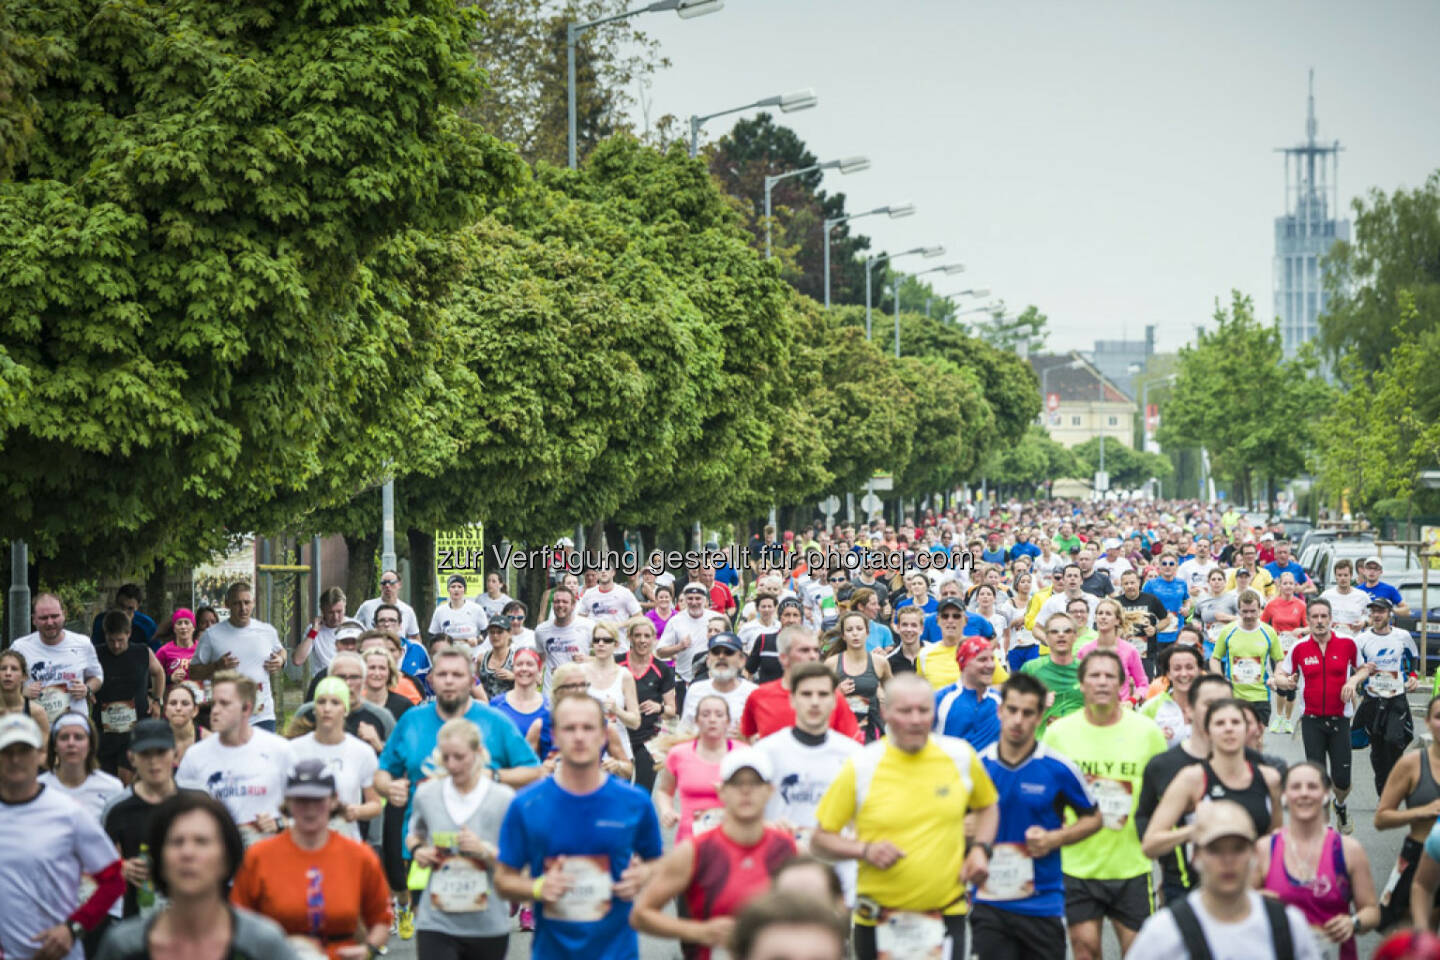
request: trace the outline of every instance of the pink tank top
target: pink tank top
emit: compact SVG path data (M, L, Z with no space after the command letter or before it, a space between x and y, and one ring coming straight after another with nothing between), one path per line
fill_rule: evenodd
M1305 882L1295 880L1288 872L1284 859L1284 830L1278 831L1271 836L1270 864L1263 889L1277 896L1280 901L1301 911L1312 927L1319 927L1335 916L1349 913L1352 901L1350 880L1344 859L1341 834L1332 827L1327 827L1314 880ZM1356 960L1358 955L1356 942L1353 938L1340 946L1340 960Z

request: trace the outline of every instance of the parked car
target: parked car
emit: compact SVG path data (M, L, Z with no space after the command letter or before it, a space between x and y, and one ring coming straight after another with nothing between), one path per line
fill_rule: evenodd
M1278 521L1286 538L1296 543L1315 526L1308 518L1285 518Z
M1387 580L1395 585L1405 603L1409 606L1411 613L1405 616L1396 615L1393 620L1395 628L1409 632L1419 647L1421 638L1422 583L1418 569L1403 570L1403 579ZM1430 603L1426 626L1424 647L1427 663L1427 674L1434 671L1436 662L1440 660L1440 570L1431 570L1428 599Z
M1410 579L1411 572L1418 578L1419 568L1408 566L1404 551L1393 547L1387 549L1377 547L1371 534L1348 535L1330 542L1313 546L1311 564L1300 563L1315 581L1318 590L1322 592L1334 584L1334 565L1341 559L1349 559L1357 569L1361 561L1370 556L1379 556L1386 567L1384 581L1394 583L1399 579ZM1363 578L1356 568L1354 582L1360 582Z

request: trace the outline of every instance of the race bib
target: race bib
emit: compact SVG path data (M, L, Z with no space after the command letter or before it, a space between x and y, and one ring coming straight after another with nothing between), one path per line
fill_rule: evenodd
M1292 650L1299 641L1299 636L1294 633L1281 633L1279 636L1283 650L1287 654Z
M858 696L849 696L846 700L852 711L858 717L868 714L868 699Z
M42 691L37 701L45 712L48 720L52 723L69 709L70 698L68 693L64 687L46 687Z
M605 918L611 906L613 884L611 875L609 857L604 855L566 857L564 873L571 881L571 887L553 904L544 904L544 919L565 922L592 922Z
M1035 892L1034 875L1034 861L1028 854L1023 843L996 843L989 864L989 873L985 883L977 892L982 899L1000 901L1021 899L1032 896Z
M428 889L434 908L447 913L466 913L484 910L488 906L489 884L488 875L483 867L469 856L449 856L432 871Z
M1232 682L1239 684L1255 684L1261 682L1263 675L1263 666L1260 658L1233 658L1231 664Z
M942 916L938 913L919 913L903 911L883 911L875 928L877 955L878 960L939 960L943 957L946 931Z
M1395 671L1379 671L1369 679L1369 690L1373 695L1384 698L1394 697L1404 692L1405 683Z
M1120 781L1097 777L1088 779L1098 806L1102 813L1102 822L1105 829L1118 830L1123 829L1130 815L1132 808L1132 785L1127 781Z
M719 826L724 820L724 807L716 807L695 811L692 818L692 836L698 837Z
M103 704L101 708L101 724L103 732L111 734L122 734L130 732L137 722L137 711L133 702L125 702Z

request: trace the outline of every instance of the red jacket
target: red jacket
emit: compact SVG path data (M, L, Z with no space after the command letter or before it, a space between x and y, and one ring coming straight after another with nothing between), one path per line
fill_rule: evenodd
M742 714L740 727L741 735L747 738L763 737L795 724L795 714L789 698L789 691L784 688L782 678L758 686L747 699ZM858 722L846 699L837 689L836 694L837 703L830 722L830 728L841 734L860 741L861 734Z

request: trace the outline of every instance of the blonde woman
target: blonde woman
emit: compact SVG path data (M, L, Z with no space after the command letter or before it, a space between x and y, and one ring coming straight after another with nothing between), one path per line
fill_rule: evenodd
M1081 659L1092 650L1098 649L1111 651L1118 655L1125 669L1121 694L1121 699L1132 703L1144 700L1149 688L1149 680L1145 673L1140 654L1132 644L1122 638L1124 610L1118 601L1111 598L1103 598L1094 607L1095 638L1078 649L1076 658Z
M395 659L388 650L380 647L374 647L365 651L362 657L365 667L365 677L361 691L362 700L372 705L388 710L396 721L413 705L409 699L395 691L400 675Z
M581 665L589 685L588 692L603 703L608 720L621 722L627 730L637 729L641 723L636 687L633 676L616 661L616 653L619 643L619 630L615 625L603 621L596 624L592 633L589 659Z
M378 768L377 756L371 745L344 730L350 710L351 689L340 677L327 676L317 684L314 699L314 730L292 740L291 748L294 759L318 759L333 771L339 806L332 817L331 830L358 841L362 839L357 822L373 820L382 813L382 801L373 784L374 775Z
M514 795L513 789L484 775L490 759L477 727L462 717L447 721L439 730L433 763L437 774L418 788L413 801L406 845L416 865L430 871L416 919L418 956L424 957L457 957L503 960L507 953L509 925L509 905L495 891L494 873L501 825Z

